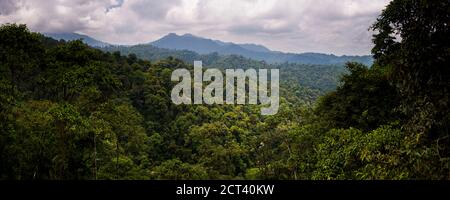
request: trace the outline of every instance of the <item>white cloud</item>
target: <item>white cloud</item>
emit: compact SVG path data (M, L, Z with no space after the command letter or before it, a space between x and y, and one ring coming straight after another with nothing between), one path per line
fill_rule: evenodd
M99 39L112 43L131 44L148 42L156 39L170 32L180 33L188 33L227 41L263 44L274 50L294 52L304 52L308 51L341 54L370 54L371 42L371 33L367 30L381 11L390 0L150 0L98 0L94 1L84 0L0 0L0 23L14 22L19 23L26 23L32 30L44 32L78 32L88 34Z

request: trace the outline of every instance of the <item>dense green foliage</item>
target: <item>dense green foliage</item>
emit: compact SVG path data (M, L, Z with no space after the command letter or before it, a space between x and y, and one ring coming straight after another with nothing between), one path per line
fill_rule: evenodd
M394 109L398 106L399 97L395 89L389 82L385 72L378 66L374 66L370 69L363 65L356 63L348 63L347 67L351 74L344 75L341 79L342 84L334 91L323 96L317 107L316 111L321 118L330 123L329 127L348 128L353 127L365 130L371 130L379 126L398 119L399 115Z
M275 68L280 69L281 75L285 79L294 80L298 86L298 82L302 86L323 91L329 91L334 89L337 85L339 76L346 72L344 65L314 65L291 63L287 63L269 64L263 61L252 60L243 56L235 55L220 55L217 53L203 54L199 54L192 51L184 50L172 50L159 48L149 45L137 45L133 46L111 46L100 48L103 50L110 52L115 52L117 51L125 55L135 55L139 58L143 59L156 61L166 59L170 57L176 58L188 63L192 63L196 60L201 60L205 67L219 68L223 69L230 68L241 68L245 69L250 68Z
M403 98L401 110L408 115L408 125L412 130L425 133L430 132L434 138L447 137L449 132L450 120L449 108L450 104L449 94L450 88L450 42L449 37L450 1L426 1L402 0L393 2L383 12L372 28L380 33L374 37L375 46L373 52L379 64L391 71L391 79L396 85ZM448 146L450 140L446 139Z
M192 63L196 60L201 60L204 66L210 68L217 68L221 69L238 68L246 69L251 68L256 69L261 68L268 69L273 68L280 69L281 83L281 92L282 96L288 99L290 103L305 104L311 104L320 96L327 92L335 89L338 84L339 77L343 74L347 73L346 68L342 65L312 65L292 63L287 63L269 64L263 61L254 60L237 55L220 55L217 53L206 54L202 55L191 51L183 50L172 50L159 48L149 45L136 45L134 46L110 46L101 48L102 50L113 53L118 52L125 55L135 56L142 59L158 61L170 58L174 58L179 59L187 63Z
M162 53L151 55L150 61L142 58L148 54L105 52L87 46L80 41L59 42L31 32L23 25L8 24L0 26L0 179L446 179L450 178L449 121L448 92L450 85L448 67L449 56L448 23L448 2L395 0L389 4L373 27L379 32L374 36L376 63L370 68L357 63L348 63L345 67L289 64L271 65L237 56L188 55L181 60ZM229 68L262 68L282 67L281 102L279 112L272 116L260 116L260 105L174 105L170 99L170 92L175 83L170 81L171 72L178 67L192 69L192 59L203 60L208 67ZM394 39L392 33L398 33L402 39ZM337 85L337 74L344 74ZM327 92L316 101L317 97Z

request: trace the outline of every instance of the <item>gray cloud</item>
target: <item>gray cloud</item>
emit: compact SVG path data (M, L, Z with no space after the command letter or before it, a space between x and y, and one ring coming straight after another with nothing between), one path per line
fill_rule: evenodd
M117 0L116 4L111 5L106 8L106 12L108 12L112 9L114 8L118 8L122 6L124 2L124 0Z
M281 21L277 23L277 22L271 24L270 21L268 22L261 20L260 23L255 23L241 24L233 25L229 27L229 31L230 33L241 34L257 34L272 35L287 34L292 33L296 30L295 27L290 26L291 24Z
M19 1L15 0L0 0L0 15L7 15L11 13L16 11L18 9L18 5Z
M137 1L132 4L130 6L132 10L142 18L146 19L155 20L159 20L166 17L167 14L170 9L180 4L182 2L179 0L157 0L147 1L143 0L141 1Z
M0 0L0 23L26 23L32 30L44 32L76 32L88 34L97 38L111 43L132 44L148 42L159 38L169 32L181 33L188 33L227 41L262 44L274 50L293 52L320 52L340 54L370 54L371 42L371 33L367 30L381 11L390 0L150 0L49 0Z
M66 32L81 31L86 29L95 28L96 23L103 18L107 7L112 5L111 0L100 0L96 1L82 0L61 0L57 1L41 0L22 0L14 12L7 16L0 18L0 22L4 22L25 23L33 30L47 32Z

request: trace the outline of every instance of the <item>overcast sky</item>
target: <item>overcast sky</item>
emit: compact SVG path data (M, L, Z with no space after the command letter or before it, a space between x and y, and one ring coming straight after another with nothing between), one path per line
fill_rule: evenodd
M372 33L367 30L390 0L94 0L0 0L0 23L25 23L32 31L47 32L74 32L86 34L103 41L115 44L133 44L151 42L171 32L179 34L190 33L200 36L229 42L262 44L273 50L298 53L305 52L315 52L354 55L370 54Z

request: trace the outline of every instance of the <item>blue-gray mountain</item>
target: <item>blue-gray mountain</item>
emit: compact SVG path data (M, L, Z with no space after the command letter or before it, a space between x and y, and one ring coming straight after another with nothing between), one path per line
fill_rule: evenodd
M351 61L359 62L370 66L374 59L370 56L338 56L330 54L312 53L303 53L299 54L291 53L285 53L271 50L261 45L249 44L237 44L229 42L224 42L200 37L189 34L179 35L171 33L149 44L162 48L180 50L190 50L202 54L206 54L216 52L222 55L229 55L234 54L257 60L262 60L271 63L277 63L288 62L308 64L342 64Z
M62 40L69 41L81 39L83 42L90 46L95 47L105 47L111 45L109 44L93 38L89 36L81 34L73 33L43 33L45 36L50 37L57 40Z
M287 62L292 63L330 65L340 65L350 61L359 62L369 66L372 64L373 60L372 56L337 56L332 54L312 53L302 53L298 54L292 53L286 53L277 51L273 51L264 46L256 44L238 44L230 42L226 42L199 37L191 34L178 35L174 33L171 33L157 40L146 44L135 45L141 49L145 49L147 53L164 51L166 54L170 54L171 50L174 50L174 55L177 51L176 50L191 51L200 54L206 54L217 53L220 55L239 55L248 58L269 63L283 63ZM44 35L58 40L62 39L68 41L79 39L83 39L83 42L91 46L104 48L113 47L109 44L95 39L89 36L75 33L44 33ZM120 48L123 52L123 48L132 48L135 46L113 46L116 48ZM185 52L191 54L193 53Z

